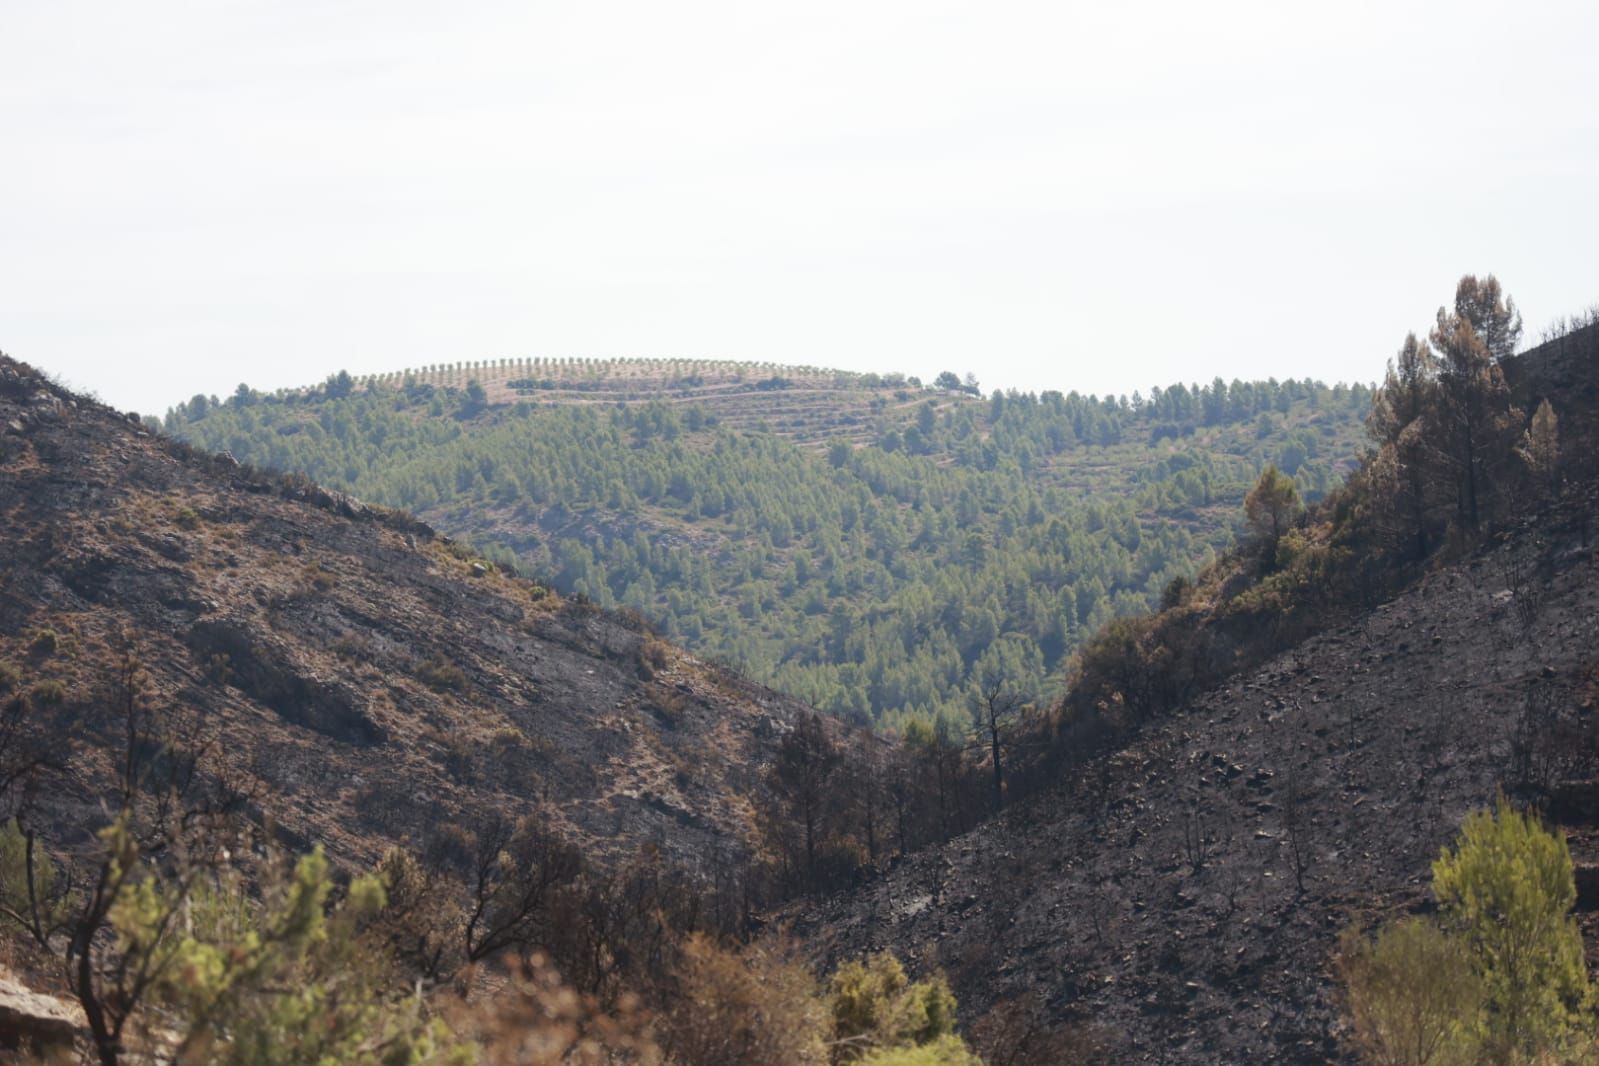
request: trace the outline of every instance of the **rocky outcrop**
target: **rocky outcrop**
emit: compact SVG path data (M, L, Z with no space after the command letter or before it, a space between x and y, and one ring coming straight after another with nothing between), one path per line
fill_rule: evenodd
M46 1061L69 1061L76 1039L87 1030L82 1012L76 1004L32 991L4 969L0 967L0 1049L13 1053L26 1052Z
M344 743L359 745L379 744L385 740L384 730L374 722L349 687L311 676L293 666L292 655L282 643L252 629L251 625L235 618L200 621L189 630L187 642L224 683L231 684L255 700L271 708L288 721Z

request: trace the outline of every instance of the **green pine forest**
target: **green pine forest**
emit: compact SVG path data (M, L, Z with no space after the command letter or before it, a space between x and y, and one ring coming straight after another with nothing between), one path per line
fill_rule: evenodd
M199 395L167 412L165 432L258 466L299 473L372 502L406 509L570 594L638 611L668 638L833 714L898 730L919 717L955 734L968 729L974 693L1001 679L1024 699L1049 700L1072 650L1108 618L1156 608L1173 577L1191 574L1235 538L1245 492L1268 463L1291 475L1310 501L1340 482L1362 450L1371 389L1293 380L1176 385L1129 398L996 392L984 398L946 372L935 389L900 377L838 375L827 425L804 422L791 401L809 389L778 374L710 390L692 363L666 363L655 377L632 360L623 389L606 391L606 371L574 362L534 368L501 361L356 380L341 372L320 387L265 396L243 385L226 401Z

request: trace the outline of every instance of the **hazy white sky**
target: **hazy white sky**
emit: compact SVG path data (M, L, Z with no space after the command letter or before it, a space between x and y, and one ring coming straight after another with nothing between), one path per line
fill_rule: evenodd
M1462 272L1497 272L1536 332L1547 320L1599 301L1599 88L1593 77L1599 6L1592 3L1004 2L418 2L411 0L0 1L0 347L120 406L154 412L197 391L225 394L242 380L263 389L435 361L523 356L710 356L915 372L974 371L986 386L1125 392L1178 380L1277 375L1373 380L1408 328L1423 329Z

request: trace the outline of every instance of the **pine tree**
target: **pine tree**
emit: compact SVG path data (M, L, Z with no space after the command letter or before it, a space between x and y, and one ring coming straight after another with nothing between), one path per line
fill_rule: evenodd
M775 792L786 801L802 835L807 880L814 884L817 873L818 852L829 802L829 786L840 765L841 755L819 716L811 713L800 716L792 732L783 739L771 769L770 782Z
M1518 812L1502 796L1494 811L1477 811L1465 820L1456 849L1445 848L1433 866L1434 888L1445 929L1463 938L1483 982L1486 1009L1483 1022L1486 1046L1495 1061L1508 1062L1522 1055L1534 1056L1560 1046L1583 1027L1592 996L1585 967L1582 936L1570 912L1577 898L1572 863L1565 839L1542 828L1535 816Z
M1509 452L1507 436L1519 420L1497 359L1512 349L1520 331L1519 316L1509 323L1498 311L1497 282L1493 286L1494 300L1485 310L1482 288L1469 276L1461 281L1455 313L1440 307L1430 341L1442 358L1439 373L1440 418L1439 455L1456 476L1458 518L1467 528L1476 529L1492 500L1498 461Z
M1458 284L1455 299L1455 314L1471 323L1494 362L1501 362L1514 354L1522 331L1522 320L1514 302L1503 294L1497 278L1492 275L1480 280L1471 275L1465 275Z
M1429 345L1408 334L1395 360L1390 361L1385 381L1375 396L1367 423L1368 432L1380 447L1368 472L1376 491L1378 524L1399 543L1408 544L1411 557L1424 559L1432 545L1431 499L1428 440L1438 413L1438 360Z
M1245 511L1252 529L1273 548L1287 530L1294 518L1302 508L1293 479L1282 473L1273 463L1266 468L1245 500Z
M1396 357L1389 362L1384 383L1374 399L1367 425L1369 433L1379 444L1395 442L1406 427L1428 414L1433 405L1438 371L1437 358L1428 344L1409 333Z

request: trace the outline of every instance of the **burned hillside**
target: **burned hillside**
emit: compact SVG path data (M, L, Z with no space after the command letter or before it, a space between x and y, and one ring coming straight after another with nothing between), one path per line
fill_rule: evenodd
M441 824L534 813L595 856L619 859L651 846L670 863L699 871L736 870L760 851L752 805L768 755L801 708L656 640L641 623L558 596L538 583L506 574L414 520L151 435L128 417L60 389L19 363L0 362L0 516L7 538L0 564L0 657L6 689L69 725L60 769L35 789L51 835L80 842L96 826L118 736L115 684L120 662L135 659L146 676L144 698L155 708L181 708L213 742L228 775L288 841L324 843L339 861L369 864L396 842L421 846Z
M1358 623L1326 633L1199 698L1128 747L1087 766L1071 786L1039 797L945 847L912 856L859 894L836 897L797 917L796 929L837 951L883 946L947 970L972 1022L999 1005L1028 1011L1052 1026L1092 1026L1129 1062L1318 1061L1341 1057L1339 1010L1330 962L1338 934L1346 926L1429 904L1428 867L1466 814L1506 788L1546 803L1573 835L1578 860L1599 860L1585 782L1599 774L1599 718L1595 717L1599 627L1599 569L1575 526L1537 531L1430 578Z
M1483 456L1474 487L1442 447L1410 453L1456 478L1428 486L1407 511L1428 526L1431 552L1419 555L1392 501L1411 489L1404 479L1380 482L1369 463L1350 490L1273 539L1265 533L1171 596L1163 614L1106 628L1061 706L1052 745L1062 781L946 846L903 860L877 883L792 916L825 957L845 945L883 945L947 970L986 1052L1032 1062L1050 1039L1094 1040L1127 1061L1320 1061L1351 1058L1333 969L1339 932L1430 907L1429 865L1469 811L1487 806L1501 790L1571 833L1584 915L1598 907L1593 795L1599 778L1599 719L1595 718L1599 592L1590 530L1599 499L1592 478L1599 326L1590 325L1523 355L1476 365L1505 414L1492 427L1503 451ZM1561 425L1559 466L1540 456L1527 416L1549 405ZM1379 423L1373 428L1384 448L1411 446L1425 426L1404 437ZM1467 525L1468 489L1482 517Z

